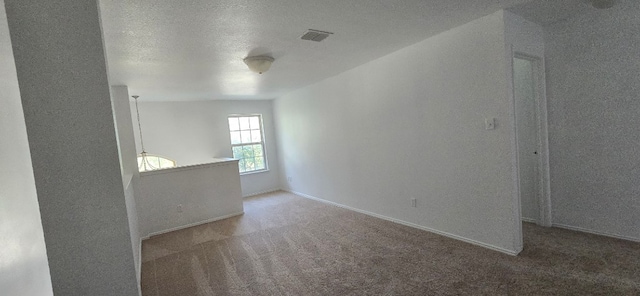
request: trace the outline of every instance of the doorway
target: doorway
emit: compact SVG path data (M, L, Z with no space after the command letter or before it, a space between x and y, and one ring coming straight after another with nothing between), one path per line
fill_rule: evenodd
M517 155L520 203L520 208L522 221L535 223L539 225L547 226L551 225L548 183L548 155L546 127L546 106L544 98L544 73L541 58L519 54L515 54L513 58L513 84L515 112Z

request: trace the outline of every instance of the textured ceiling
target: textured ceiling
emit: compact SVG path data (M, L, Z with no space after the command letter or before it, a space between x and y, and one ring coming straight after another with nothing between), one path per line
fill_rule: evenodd
M549 23L566 18L588 7L583 0L327 0L320 1L288 0L251 1L245 0L200 0L186 1L164 0L99 0L100 4L110 82L114 85L128 85L131 94L137 94L145 101L173 101L227 99L273 99L285 93L317 82L454 27L505 8L540 23ZM248 55L270 54L276 59L270 71L261 75L249 71L242 61ZM335 33L322 42L303 41L298 38L308 29L316 29ZM6 17L3 13L0 17L0 26L6 26ZM0 36L3 46L8 44L8 36Z
M196 0L192 1L154 0L125 1L119 0L100 0L103 27L111 84L128 85L132 94L139 94L142 100L168 100L239 99L249 98L270 99L292 90L317 82L427 38L435 34L506 7L528 2L524 0L327 0L320 1L288 0L251 1L245 0ZM269 53L276 59L270 71L261 75L250 72L242 61L245 56ZM320 43L298 39L308 29L316 29L336 33Z
M508 9L508 10L540 25L546 25L567 19L573 16L594 8L590 5L588 0L547 0L543 1L534 1L517 5Z

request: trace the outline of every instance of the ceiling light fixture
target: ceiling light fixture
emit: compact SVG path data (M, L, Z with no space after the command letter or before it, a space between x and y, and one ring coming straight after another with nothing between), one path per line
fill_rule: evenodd
M613 7L615 3L615 0L591 0L591 2L592 6L598 9L607 9Z
M265 56L255 56L251 57L248 57L243 60L250 70L257 73L261 74L269 70L272 63L273 63L274 59L273 57Z
M144 144L142 134L138 104L138 100L139 96L137 95L133 95L135 102L137 121L139 129L140 140L142 151L138 156L138 165L139 171L145 171L156 170L162 168L159 164L158 166L159 161L152 161L153 156L149 155L144 148ZM175 161L173 165L175 167Z

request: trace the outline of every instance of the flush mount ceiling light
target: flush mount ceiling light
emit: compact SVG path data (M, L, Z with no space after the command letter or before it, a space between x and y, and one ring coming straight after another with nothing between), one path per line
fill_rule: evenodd
M615 3L615 0L591 0L591 3L593 7L600 9L607 9L613 7Z
M248 57L243 60L250 70L257 73L261 74L264 72L268 71L270 67L274 60L274 58L267 56L255 56L251 57Z

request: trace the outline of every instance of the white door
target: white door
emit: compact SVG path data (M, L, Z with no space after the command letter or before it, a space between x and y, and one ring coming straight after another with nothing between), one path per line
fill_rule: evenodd
M524 221L539 222L539 175L538 171L539 157L539 147L537 107L536 66L536 61L522 58L515 57L513 62L514 72L514 89L516 116L516 130L518 150L518 160L520 180L520 190L522 217Z

